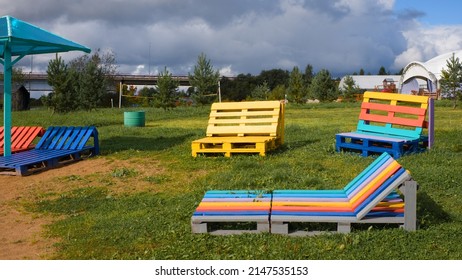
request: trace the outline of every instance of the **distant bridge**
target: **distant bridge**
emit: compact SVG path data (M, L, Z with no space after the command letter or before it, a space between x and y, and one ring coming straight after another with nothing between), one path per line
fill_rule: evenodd
M149 75L128 75L121 74L117 75L113 75L112 77L114 81L118 84L122 83L128 85L142 85L151 86L156 85L159 78L159 76ZM45 92L53 90L47 83L47 73L27 73L23 75L25 76L24 85L27 90L31 92L36 91ZM180 86L190 86L189 80L189 76L172 76L172 79L179 81ZM0 80L0 92L3 92L3 80Z

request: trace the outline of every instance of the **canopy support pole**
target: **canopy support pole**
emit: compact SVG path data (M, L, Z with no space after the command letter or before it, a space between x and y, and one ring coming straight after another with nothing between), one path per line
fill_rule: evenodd
M4 156L11 156L11 129L12 125L11 118L11 112L12 88L11 84L12 76L11 48L9 42L6 42L5 45L3 62L4 70L4 101L3 105L4 117Z

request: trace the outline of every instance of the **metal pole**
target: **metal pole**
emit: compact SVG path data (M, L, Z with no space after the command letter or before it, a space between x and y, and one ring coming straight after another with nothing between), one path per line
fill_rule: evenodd
M219 79L218 81L218 93L219 101L221 104L221 84Z
M12 74L11 51L10 45L6 41L4 52L4 58L3 62L4 66L4 103L3 107L4 113L4 156L11 156L11 128L12 124L11 119L11 111L12 89L11 84Z
M121 108L122 98L123 84L121 80L120 84L119 93L119 109Z

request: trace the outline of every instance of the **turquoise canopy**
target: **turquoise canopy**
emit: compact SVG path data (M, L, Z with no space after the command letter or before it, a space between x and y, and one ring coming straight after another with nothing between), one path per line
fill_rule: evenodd
M63 38L33 25L10 16L0 17L0 62L4 68L4 152L4 156L11 156L11 128L12 124L11 117L11 108L12 90L11 85L12 71L13 65L27 55L76 51L82 51L90 54L90 49L84 46Z

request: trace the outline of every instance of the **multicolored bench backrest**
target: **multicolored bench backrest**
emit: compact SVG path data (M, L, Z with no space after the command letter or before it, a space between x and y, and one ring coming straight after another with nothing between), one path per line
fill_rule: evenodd
M357 127L357 131L361 133L378 133L396 137L419 139L422 135L423 129L428 127L428 123L426 119L430 98L425 96L418 96L392 93L372 92L365 92L364 95Z
M206 135L209 137L237 136L241 137L248 136L268 136L281 138L281 144L284 133L284 104L279 101L248 101L244 102L232 102L212 103Z

